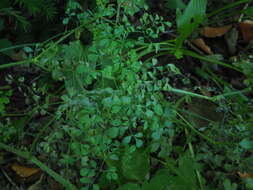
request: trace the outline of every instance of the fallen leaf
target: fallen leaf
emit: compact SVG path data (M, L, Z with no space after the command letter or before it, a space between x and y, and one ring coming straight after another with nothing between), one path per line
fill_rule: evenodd
M201 29L200 30L200 34L204 36L204 37L211 38L219 37L223 35L229 31L231 29L232 25L226 25L228 26L216 27L205 27Z
M28 177L29 177L38 173L39 171L40 173L40 169L38 168L31 168L23 166L17 164L13 164L11 167L12 170L16 172L15 173L21 177L25 178Z
M253 21L249 20L246 20L240 23L239 24L240 30L242 34L243 39L247 42L251 41L253 38Z
M191 42L206 53L210 55L214 54L213 53L209 46L208 46L202 38L199 38L191 40Z
M242 178L253 178L253 173L244 173L238 172L238 175Z

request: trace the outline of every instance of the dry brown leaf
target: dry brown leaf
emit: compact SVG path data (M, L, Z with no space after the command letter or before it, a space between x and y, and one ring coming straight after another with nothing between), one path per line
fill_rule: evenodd
M201 35L202 35L208 38L212 38L219 37L223 35L229 31L231 29L232 25L226 25L228 26L216 27L205 27L201 29L200 30Z
M39 171L40 173L40 169L38 168L31 168L23 166L16 164L12 164L11 167L12 170L16 172L15 173L21 177L26 178L24 177L29 177L38 173Z
M238 175L242 178L253 178L253 173L244 173L238 172Z
M205 42L202 38L199 38L191 40L191 42L206 53L210 55L214 54L213 53L211 49Z
M253 38L253 21L249 20L246 20L240 23L239 24L240 30L242 34L243 39L247 42L251 41Z

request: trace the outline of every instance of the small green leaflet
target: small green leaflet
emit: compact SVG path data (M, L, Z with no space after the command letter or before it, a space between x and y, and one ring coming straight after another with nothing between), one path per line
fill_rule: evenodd
M239 144L241 147L247 150L249 150L253 148L253 141L247 139L243 139Z

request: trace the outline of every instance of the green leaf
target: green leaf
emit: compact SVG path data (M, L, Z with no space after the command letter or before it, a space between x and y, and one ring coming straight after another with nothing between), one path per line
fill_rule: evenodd
M251 16L253 16L253 6L252 6L250 7L249 7L243 11L246 15Z
M121 96L121 100L123 104L127 104L126 105L131 103L131 97L127 96L123 96L122 98Z
M253 188L253 179L249 178L246 178L244 181L248 190L252 190Z
M90 54L89 53L88 58L89 61L95 63L93 62L97 62L98 58L98 55L94 54Z
M126 145L130 143L132 136L128 136L124 137L123 141L121 142Z
M184 9L186 5L184 3L182 0L167 0L166 5L166 7L173 9L178 9L176 8L183 9Z
M73 164L75 161L75 159L69 155L65 154L63 155L63 159L59 160L63 163L66 164Z
M9 102L9 98L7 97L0 97L0 104L8 104Z
M237 184L233 183L232 185L230 181L231 180L225 179L224 183L223 181L223 185L225 189L226 190L236 190L237 188Z
M145 150L137 150L129 154L129 151L126 151L122 158L122 162L121 165L123 173L124 176L128 179L132 180L136 180L140 181L144 180L149 171L150 167L149 159L149 155L147 154Z
M154 110L157 115L161 116L163 114L163 110L161 105L160 104L157 104L154 106Z
M112 160L119 160L119 159L118 155L114 154L112 154L108 157Z
M176 48L177 50L181 48L183 42L198 26L203 20L205 18L205 14L206 10L207 0L191 0L185 9L182 15L181 11L178 9L177 8L176 21L177 25L177 29L180 35L180 37L176 39Z
M119 132L119 128L117 127L111 127L113 128L108 129L107 134L108 132L109 137L114 138L116 138L118 136Z
M173 74L180 75L182 74L178 68L173 64L169 64L167 65Z
M86 168L82 168L80 171L80 175L83 176L88 176L88 175L90 171L90 169Z
M93 182L92 181L90 178L85 177L81 177L80 180L81 183L89 184Z
M136 139L136 147L138 148L142 147L143 143L144 142L140 139Z
M136 138L140 138L143 137L143 133L140 132L134 135Z
M154 177L153 176L149 183L144 183L142 187L142 190L161 190L170 189L171 184L171 175L167 169L162 169L157 171Z
M93 184L92 190L100 190L99 185L95 184Z
M193 159L190 155L190 153L186 153L186 154L180 157L179 162L179 168L178 168L180 172L181 176L179 176L185 179L183 180L186 180L188 184L192 186L192 187L196 187L196 179L195 170L198 170L198 164Z
M86 72L88 68L84 65L83 64L79 64L76 69L76 72L80 74L83 73L85 73Z
M156 131L152 133L151 137L155 140L159 140L162 134L162 130L156 130Z
M149 119L150 118L155 114L150 110L148 109L147 108L146 115Z
M146 8L145 0L118 0L118 1L122 6L123 7L126 14L128 14L132 16L137 12L141 9L139 8Z
M125 184L118 188L117 190L140 190L140 189L139 185L132 183L127 183L129 184Z
M252 149L253 147L253 141L251 141L247 139L243 139L239 144L241 147L247 150Z
M174 168L176 167L172 165L170 159L168 162L171 167L171 171L175 173L178 176L174 176L172 180L171 178L172 184L173 189L187 190L192 189L198 189L196 173L194 172L200 170L200 168L197 162L192 158L190 153L188 152L187 152L179 158L178 168Z
M113 74L113 70L112 66L109 66L105 67L102 71L102 76L105 78L110 79L114 79Z
M26 53L32 53L33 51L33 49L29 47L25 47L23 48Z

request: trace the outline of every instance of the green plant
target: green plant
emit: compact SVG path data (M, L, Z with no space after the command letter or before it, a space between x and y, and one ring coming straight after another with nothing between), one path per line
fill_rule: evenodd
M21 138L27 138L32 141L32 145L26 144L26 151L20 151L4 144L10 142L18 131L13 118L11 123L1 123L0 130L5 133L1 139L0 147L32 162L69 189L116 189L120 190L131 189L151 190L156 188L160 190L169 189L227 189L245 188L242 184L236 184L228 174L246 170L251 161L247 154L252 148L251 130L252 116L252 101L245 94L251 92L251 57L242 59L243 65L239 62L232 65L212 58L200 55L184 47L184 42L206 18L211 16L218 11L206 15L207 1L192 0L186 5L181 1L167 1L174 4L173 9L178 8L176 22L178 37L162 42L160 38L174 25L163 17L156 14L152 14L144 1L119 1L99 0L89 10L84 8L82 2L70 0L67 4L62 22L66 31L56 36L57 41L53 42L51 38L45 42L30 48L25 47L28 59L22 61L0 65L0 70L17 65L28 72L35 67L39 72L37 88L25 88L32 90L33 94L40 96L41 100L36 102L28 114L29 118L23 118L28 127L23 129ZM199 68L203 76L196 79L177 66L180 60L175 59L162 62L162 58L169 54L181 58L188 56L233 70L245 75L246 88L238 90L209 69ZM42 2L35 4L29 1L16 1L36 17ZM62 176L58 174L30 154L36 153L46 155L53 169L57 169ZM210 95L203 93L200 83L204 81L210 86ZM2 96L2 110L6 109L9 96L0 94L0 103ZM203 110L208 105L210 113L205 114ZM45 125L39 118L50 119ZM132 18L142 11L137 20ZM54 1L48 1L52 9ZM30 130L37 135L29 136ZM77 180L78 187L71 185ZM86 42L82 38L90 38ZM21 117L14 120L21 121Z

